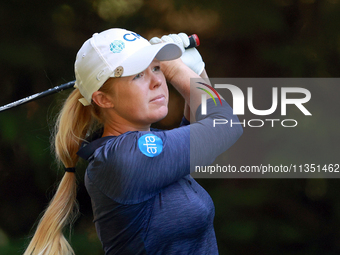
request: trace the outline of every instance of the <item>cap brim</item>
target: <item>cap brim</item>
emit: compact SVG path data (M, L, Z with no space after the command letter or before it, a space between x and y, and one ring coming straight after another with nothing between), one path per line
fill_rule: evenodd
M131 76L139 73L143 71L150 65L154 58L158 59L160 61L166 61L173 60L178 58L182 56L182 51L180 47L174 43L168 42L166 43L161 43L148 46L141 49L134 53L126 59L120 64L124 69L121 77ZM109 76L114 78L114 73Z

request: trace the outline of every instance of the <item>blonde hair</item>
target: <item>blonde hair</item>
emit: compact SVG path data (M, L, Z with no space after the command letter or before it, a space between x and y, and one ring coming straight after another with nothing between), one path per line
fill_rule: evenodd
M70 255L75 253L64 236L62 232L65 226L73 223L78 213L78 205L76 199L76 175L72 172L65 172L57 190L49 205L39 223L36 231L31 241L24 254L25 255ZM103 123L103 119L100 108L95 104L85 107L77 100L83 97L77 88L69 95L60 112L55 126L54 143L56 156L63 164L66 168L75 167L78 161L78 157L77 152L81 143L85 138L86 134ZM100 90L107 93L111 89L104 85Z

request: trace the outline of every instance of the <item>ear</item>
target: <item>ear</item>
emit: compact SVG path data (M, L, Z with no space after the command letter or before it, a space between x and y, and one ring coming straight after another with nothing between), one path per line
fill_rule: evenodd
M101 91L97 91L92 94L92 99L99 107L104 108L113 108L114 106L112 99L106 94Z

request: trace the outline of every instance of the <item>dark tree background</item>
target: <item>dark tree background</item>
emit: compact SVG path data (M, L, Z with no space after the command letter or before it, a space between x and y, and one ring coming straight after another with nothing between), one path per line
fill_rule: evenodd
M53 0L49 1L35 0L1 0L0 5L0 67L1 83L0 106L75 79L73 66L76 54L82 43L94 33L113 27L122 27L136 32L149 39L154 36L178 32L197 33L202 43L199 50L206 64L206 70L211 77L338 77L340 65L340 0L212 0L208 1L198 0L95 0ZM220 254L338 254L340 250L340 201L338 197L340 187L338 179L314 179L198 179L214 200L216 208L215 227ZM33 232L33 227L55 191L57 181L61 179L64 171L58 168L50 148L50 135L54 125L54 119L62 101L70 91L64 92L0 113L0 254L22 254ZM313 96L319 98L312 106L314 120L291 134L284 134L278 129L265 130L245 128L243 136L229 152L232 159L245 165L265 162L282 163L294 158L328 160L335 159L339 153L339 86L314 89ZM83 184L83 176L86 165L83 161L78 169L80 216L73 229L70 240L77 254L103 254L93 226L90 201ZM157 125L163 128L174 128L181 118L183 101L170 85L172 99L169 116ZM264 88L258 87L254 100L260 102ZM315 153L321 149L323 154Z

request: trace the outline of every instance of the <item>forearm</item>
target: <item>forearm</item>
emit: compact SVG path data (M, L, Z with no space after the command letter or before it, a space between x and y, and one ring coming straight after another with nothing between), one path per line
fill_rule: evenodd
M206 88L206 87L196 82L206 83L206 80L205 80L193 71L188 67L180 60L175 60L173 61L161 62L161 67L167 80L172 84L183 97L188 105L187 109L190 104L190 110L186 109L186 113L191 110L191 114L192 112L194 117L197 109L201 103L201 95L205 92L200 89L197 89L197 87ZM201 75L207 77L206 73L204 70ZM196 79L195 82L191 82L192 78Z
M190 107L188 103L186 102L185 101L184 112L184 117L188 120L190 121L190 115L191 115L190 111Z
M190 106L189 102L185 102L184 113L184 117L188 120L190 120ZM208 76L205 69L204 68L201 74L200 73L201 78L205 79L207 82ZM196 113L193 113L193 117L195 114Z
M190 120L190 112L191 110L194 117L196 112L196 111L198 107L201 103L201 94L202 94L201 90L195 88L194 84L190 84L192 83L191 79L193 78L197 79L201 78L189 68L184 68L184 69L178 72L170 81L170 82L178 91L183 97L186 105L184 114L187 119ZM202 82L204 82L203 79Z

